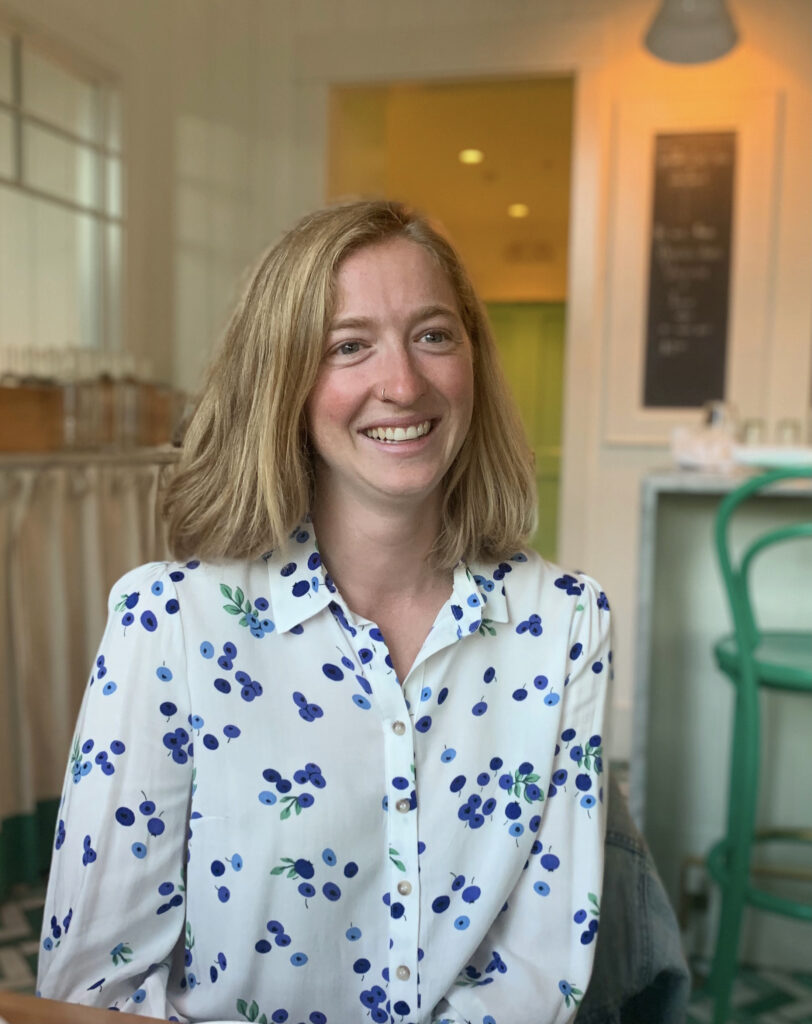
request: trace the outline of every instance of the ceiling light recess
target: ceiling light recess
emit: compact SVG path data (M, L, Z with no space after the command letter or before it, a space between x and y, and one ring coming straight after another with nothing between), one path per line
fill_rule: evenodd
M458 158L461 163L468 165L474 165L482 163L484 159L484 152L475 148L467 148L461 150L458 154Z
M507 213L509 217L519 219L527 217L529 214L529 207L523 203L513 203L508 206Z

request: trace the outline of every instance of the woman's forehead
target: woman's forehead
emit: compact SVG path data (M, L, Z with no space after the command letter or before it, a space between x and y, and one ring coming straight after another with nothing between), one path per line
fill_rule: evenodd
M333 294L333 317L353 316L363 309L383 311L387 308L404 308L410 306L444 306L461 316L459 297L447 272L433 252L419 243L402 236L364 246L350 253L338 267Z

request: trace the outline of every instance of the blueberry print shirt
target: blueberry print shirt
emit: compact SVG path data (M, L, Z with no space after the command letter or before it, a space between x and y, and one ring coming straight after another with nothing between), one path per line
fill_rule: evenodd
M499 564L459 564L452 590L401 687L379 628L350 611L321 563L311 524L305 523L281 548L253 562L149 564L126 574L112 590L107 625L79 715L58 818L39 958L39 995L178 1021L249 1021L297 1024L539 1024L572 1020L589 980L600 912L604 817L603 727L611 660L608 601L593 579L562 572L528 551Z

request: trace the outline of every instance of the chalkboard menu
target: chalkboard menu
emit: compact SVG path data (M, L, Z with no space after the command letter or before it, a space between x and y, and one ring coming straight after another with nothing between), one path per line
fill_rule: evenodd
M695 407L724 396L731 250L732 203L735 159L735 132L666 134L656 135L653 209L648 302L644 403L645 407Z

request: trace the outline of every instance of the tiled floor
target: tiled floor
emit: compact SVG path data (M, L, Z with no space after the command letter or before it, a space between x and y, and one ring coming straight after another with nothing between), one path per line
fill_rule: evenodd
M40 929L45 891L43 887L20 887L14 890L7 902L0 904L0 987L22 992L34 992Z
M812 1024L812 972L785 972L762 969L756 970L744 967L740 969L734 986L731 1011L728 1017L729 1022L746 1022L750 1024ZM712 1001L699 990L693 996L686 1024L705 1024L712 1021ZM694 965L698 977L704 973L702 965Z
M791 973L742 969L734 988L733 1007L729 1019L732 1024L812 1024L812 971ZM0 906L0 987L23 992L34 992L36 964L45 888L20 887L13 892L10 900ZM708 999L698 991L693 998L686 1024L705 1024L712 1020L712 1008ZM697 965L697 973L701 975L702 965Z

